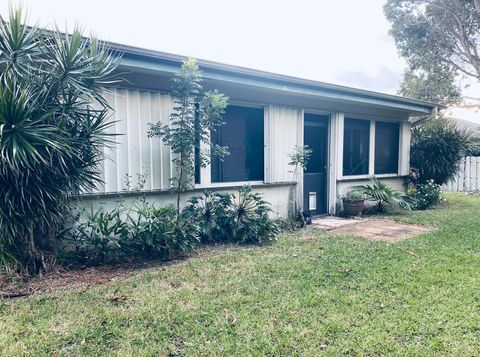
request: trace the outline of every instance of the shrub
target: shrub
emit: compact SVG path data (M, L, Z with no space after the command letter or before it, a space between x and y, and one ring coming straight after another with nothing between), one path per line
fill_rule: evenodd
M81 212L74 227L63 232L62 238L73 245L74 251L69 253L68 246L65 255L66 260L91 264L115 263L135 258L148 259L169 259L179 252L193 249L198 242L198 228L194 222L177 218L176 209L172 206L158 208L140 199L127 211L123 203L110 210L98 209Z
M435 120L424 125L416 127L412 130L411 149L411 156L412 180L416 183L424 184L431 180L439 185L443 185L455 176L459 169L460 162L463 157L469 154L478 147L478 136L471 129L460 129L456 123L446 120Z
M233 223L232 219L233 201L233 195L222 192L217 192L213 193L206 190L202 196L195 196L188 200L182 212L182 217L186 220L196 222L200 239L203 243L220 242L230 241L233 235Z
M412 200L413 207L416 209L423 210L427 209L441 202L442 200L442 190L440 185L436 184L433 180L429 180L429 181L423 184L417 184L410 187L408 193Z
M154 205L144 201L139 201L134 205L133 214L128 214L129 227L129 239L127 244L133 254L138 257L149 259L168 259L178 252L193 249L197 243L198 229L193 221L181 219L177 220L176 211L175 207L171 206L156 208Z
M194 249L199 242L208 243L222 242L243 243L262 243L273 240L280 229L280 225L269 217L270 206L259 193L255 193L247 186L239 190L238 196L221 192L212 193L205 190L203 196L191 197L178 217L176 208L172 206L158 208L142 199L137 201L127 210L124 203L120 203L114 208L110 210L99 209L80 212L75 219L76 223L72 228L63 231L60 238L73 246L74 250L64 249L64 260L72 262L94 264L114 263L131 259L170 259L177 253Z
M243 243L261 243L274 240L276 235L279 231L279 225L268 216L271 211L270 204L264 200L261 194L252 192L251 186L245 186L239 190L238 197L233 206L232 218L233 226L233 241Z
M410 197L403 192L395 190L390 186L380 181L375 176L371 176L371 184L363 185L354 187L350 192L355 195L359 195L363 196L368 200L375 201L378 212L385 212L387 207L396 208L411 209L412 205Z
M0 265L13 261L18 269L34 273L48 269L45 257L53 251L53 240L64 218L68 196L94 187L100 180L97 165L103 158L105 144L109 142L104 133L108 123L108 106L102 96L102 90L111 80L112 73L117 66L118 60L103 44L93 38L85 40L77 28L68 36L57 31L47 32L25 25L22 10L11 10L9 19L0 18L0 228Z
M279 225L268 216L271 211L269 203L265 201L259 193L253 193L250 186L245 186L238 191L238 198L231 194L223 193L215 193L205 192L203 196L190 199L188 204L183 210L182 215L188 219L194 220L198 223L201 240L206 243L215 242L260 243L272 240L279 231Z
M72 255L67 253L67 257L83 263L89 263L100 264L116 262L124 256L127 248L128 226L122 217L125 210L121 203L114 208L106 211L102 208L86 210L81 211L76 220L77 222L76 226L62 233L62 238L73 245L75 250Z

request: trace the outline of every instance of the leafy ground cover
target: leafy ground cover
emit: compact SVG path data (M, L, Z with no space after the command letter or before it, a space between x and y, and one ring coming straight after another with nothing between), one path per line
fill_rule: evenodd
M108 355L312 355L326 354L477 355L480 344L480 271L480 198L461 194L449 194L445 206L433 210L419 211L389 217L395 220L438 227L434 231L400 243L388 244L348 236L334 237L320 231L311 229L283 235L274 244L258 247L220 247L206 250L191 258L171 264L149 268L110 283L71 291L62 291L16 300L0 300L0 355Z

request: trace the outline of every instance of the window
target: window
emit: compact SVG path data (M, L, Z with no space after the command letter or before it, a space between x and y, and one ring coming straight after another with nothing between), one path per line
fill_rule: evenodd
M343 176L354 175L365 175L369 173L369 150L370 128L370 121L364 120L345 118L344 125L344 136L343 159Z
M221 160L214 155L211 160L211 181L215 183L220 182L263 181L264 177L264 114L263 109L241 107L237 106L228 106L223 117L225 124L217 129L211 136L211 142L218 145L227 146L230 154Z
M375 174L394 174L398 172L399 142L399 123L378 122L377 120L375 127Z

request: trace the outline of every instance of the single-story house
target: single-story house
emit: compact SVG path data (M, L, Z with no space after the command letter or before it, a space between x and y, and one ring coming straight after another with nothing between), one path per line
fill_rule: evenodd
M278 218L287 216L292 187L296 187L297 203L303 209L318 214L336 214L341 208L341 197L349 186L365 183L371 175L375 175L398 189L405 189L406 178L409 172L410 117L429 114L436 111L436 105L428 102L298 78L203 60L197 61L203 74L205 89L218 89L230 98L224 118L226 124L212 136L212 141L229 147L230 155L222 162L214 158L207 167L196 170L195 189L185 194L185 199L206 189L233 191L247 183L266 197ZM174 197L169 190L173 170L170 150L157 138L147 138L148 123L168 122L173 102L170 92L172 77L179 69L185 57L122 45L111 44L112 48L123 55L119 69L124 80L105 95L114 110L112 118L116 123L109 130L118 135L116 147L106 148L106 158L102 166L103 184L79 198L81 206L99 203L112 204L120 199L131 200L138 194L138 187L151 201L165 204L174 202ZM293 183L292 167L288 165L288 155L296 145L308 145L314 152L305 172L299 174Z

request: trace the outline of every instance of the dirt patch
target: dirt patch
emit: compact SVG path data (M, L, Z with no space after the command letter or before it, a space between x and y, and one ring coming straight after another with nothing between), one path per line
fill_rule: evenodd
M150 268L163 268L172 265L187 263L192 259L202 257L215 256L222 252L238 249L242 247L228 244L219 244L214 246L203 246L194 251L176 256L174 260L166 261L136 262L113 266L103 266L91 267L80 269L66 269L60 266L55 266L55 270L41 276L31 278L19 276L0 276L0 299L12 299L36 296L61 291L78 290L82 290L92 286L109 284Z
M27 296L33 296L52 292L85 288L89 286L106 284L127 276L137 269L131 266L117 266L115 267L94 267L76 270L65 270L60 267L56 267L55 271L50 272L40 277L31 278L21 277L0 277L0 298L12 299Z
M28 296L35 296L58 291L79 290L92 286L108 284L127 277L137 272L145 269L170 265L188 259L193 254L179 256L174 260L166 262L160 261L144 263L131 263L113 266L101 266L78 269L66 269L60 266L55 266L55 270L41 276L31 278L22 276L0 276L0 298L9 299L13 299Z
M416 225L381 219L346 219L333 217L319 218L314 224L318 228L328 231L335 235L352 235L378 241L393 243L408 239L424 233L430 232L432 228Z

